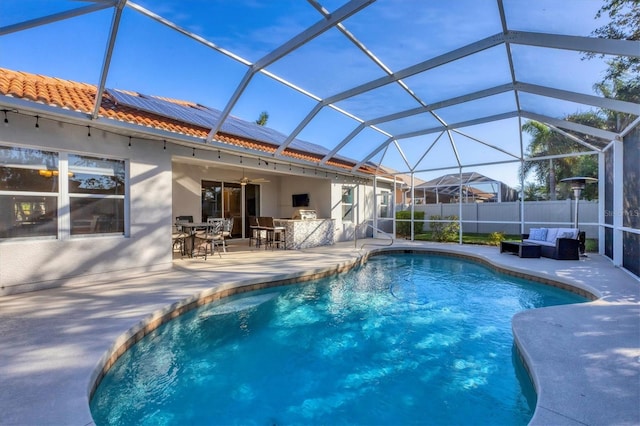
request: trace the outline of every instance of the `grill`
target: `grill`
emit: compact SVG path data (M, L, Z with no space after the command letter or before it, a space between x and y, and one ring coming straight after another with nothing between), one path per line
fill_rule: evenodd
M293 219L312 220L317 219L317 214L315 210L299 209L296 213L293 218Z

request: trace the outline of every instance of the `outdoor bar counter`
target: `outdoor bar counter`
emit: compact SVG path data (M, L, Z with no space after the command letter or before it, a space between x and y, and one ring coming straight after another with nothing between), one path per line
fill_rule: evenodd
M321 246L334 245L334 219L274 219L275 225L285 228L285 236L286 248L295 250Z

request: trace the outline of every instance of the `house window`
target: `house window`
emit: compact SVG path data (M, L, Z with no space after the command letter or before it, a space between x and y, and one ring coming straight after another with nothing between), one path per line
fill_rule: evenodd
M31 149L0 146L0 238L35 237L56 237L58 230L59 157L57 153L53 152Z
M354 210L353 197L354 187L350 186L342 186L342 222L353 222L354 217L353 210Z
M0 238L50 237L55 238L71 235L102 233L124 233L125 175L124 161L107 159L34 149L0 146Z
M71 235L107 233L124 233L125 166L124 161L69 154L68 159L68 185L71 225Z

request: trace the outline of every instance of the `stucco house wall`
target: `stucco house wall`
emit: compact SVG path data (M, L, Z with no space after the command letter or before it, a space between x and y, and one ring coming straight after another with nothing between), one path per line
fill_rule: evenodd
M354 221L363 222L373 220L373 186L346 182L341 178L316 174L307 177L308 170L289 173L279 171L243 170L238 157L226 156L227 163L217 161L219 153L202 150L195 152L192 148L134 136L130 138L105 130L92 128L90 137L87 127L46 118L39 118L39 128L35 128L33 117L22 115L14 115L9 126L0 126L0 145L66 152L126 161L125 235L117 234L72 236L61 234L61 238L9 238L0 240L0 296L92 280L97 283L102 277L114 278L119 274L164 270L171 267L173 257L171 239L172 225L177 215L193 215L195 221L201 221L201 180L238 181L244 172L254 177L265 177L269 182L261 184L261 215L289 218L298 210L292 206L291 194L309 193L311 209L317 210L318 218L333 218L335 225L335 242L353 239L356 223L342 220L342 188L347 185L354 186L355 200ZM364 236L367 231L366 227L359 227L359 236Z
M171 266L172 257L170 232L172 220L171 216L172 184L171 164L172 148L165 149L158 142L132 138L132 146L128 148L129 138L93 128L89 138L86 126L79 126L41 118L37 130L32 117L14 115L9 126L0 126L0 144L40 149L47 149L127 160L129 204L125 203L125 216L130 227L125 226L126 235L86 236L62 239L44 239L40 238L0 240L0 295L10 294L63 285L92 275L96 281L106 274L112 278L114 274L167 269Z

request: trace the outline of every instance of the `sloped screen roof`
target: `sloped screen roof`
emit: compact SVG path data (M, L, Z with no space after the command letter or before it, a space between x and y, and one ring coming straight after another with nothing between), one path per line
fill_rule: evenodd
M97 85L100 97L107 94L127 105L209 128L209 143L222 131L279 145L275 157L290 147L321 155L320 167L332 157L353 159L357 166L369 162L402 172L415 172L425 181L449 168L470 170L500 164L498 170L486 173L513 186L521 160L526 157L527 136L519 131L523 123L534 119L570 136L585 152L597 152L618 134L564 120L568 115L603 107L638 117L639 104L606 98L594 92L593 85L601 80L609 59L617 56L640 57L638 41L595 39L592 32L608 21L595 16L604 3L599 0L539 0L531 3L518 0L475 0L437 1L407 0L299 1L258 2L238 0L202 2L197 0L79 1L4 0L0 8L0 67L31 72ZM265 128L253 124L262 111L270 116ZM165 102L162 98L185 100L183 106Z

